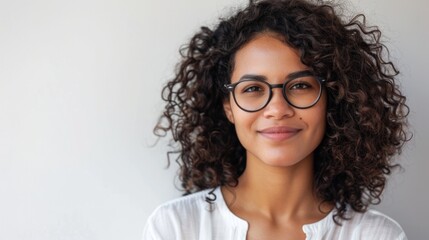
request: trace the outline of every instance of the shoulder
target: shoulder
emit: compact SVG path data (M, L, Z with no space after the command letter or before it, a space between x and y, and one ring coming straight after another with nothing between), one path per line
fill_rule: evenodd
M155 218L170 217L168 218L187 217L182 213L186 213L187 216L192 215L192 213L197 213L204 209L206 209L211 205L206 200L210 195L211 190L204 190L199 192L198 192L169 201L157 207L152 214L149 219L151 218Z
M185 196L165 203L156 208L152 214L149 217L145 226L143 235L144 235L143 239L195 239L191 234L194 234L199 227L198 225L204 217L210 213L210 204L206 200L207 197L211 197L211 190L205 190Z
M360 237L357 239L386 239L403 240L407 239L405 234L402 228L396 221L384 214L375 210L369 210L363 213L351 212L351 219L343 222L345 228L350 228L355 236Z

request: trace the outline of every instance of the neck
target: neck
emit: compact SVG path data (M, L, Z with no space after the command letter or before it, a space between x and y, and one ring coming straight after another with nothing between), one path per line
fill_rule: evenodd
M285 167L269 166L256 159L248 159L245 171L239 180L239 184L234 188L225 189L224 194L227 201L232 211L242 212L255 211L269 218L278 218L279 216L294 219L307 219L320 218L319 206L321 201L315 196L313 188L313 160L311 156L292 166Z

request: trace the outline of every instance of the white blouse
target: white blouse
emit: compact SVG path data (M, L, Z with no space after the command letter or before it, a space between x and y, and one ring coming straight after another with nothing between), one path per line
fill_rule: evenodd
M245 240L248 229L248 223L235 215L230 211L225 202L223 196L219 187L214 192L216 199L212 204L206 203L206 197L210 197L210 190L206 190L183 197L166 203L160 206L151 214L143 231L143 240L209 240L213 239L228 240ZM343 221L341 227L332 220L333 210L323 219L315 223L303 225L303 230L306 235L306 240L356 240L360 239L365 240L406 240L407 238L399 224L387 216L374 210L370 210L364 213L358 213L350 210L346 215L351 217L351 220Z

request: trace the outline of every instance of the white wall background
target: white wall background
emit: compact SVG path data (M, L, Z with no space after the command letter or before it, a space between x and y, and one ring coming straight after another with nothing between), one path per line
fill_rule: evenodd
M44 240L79 239L90 240L139 239L146 218L157 205L180 194L174 187L175 165L166 171L166 140L153 147L148 146L156 141L151 132L162 106L160 95L161 86L172 74L174 65L178 57L178 49L200 25L210 24L221 14L225 14L230 7L247 1L219 0L215 1L181 0L152 1L146 0L79 0L73 1L37 0L0 1L0 239L19 240ZM366 12L369 22L382 26L393 58L397 60L402 72L400 78L411 109L410 119L415 133L414 138L400 159L406 170L393 178L386 193L384 202L379 208L400 222L411 239L427 239L429 228L426 218L429 214L428 175L429 164L425 155L429 142L427 94L429 90L427 64L429 31L425 23L429 22L427 11L429 4L424 0L403 1L399 0L352 0L354 10Z

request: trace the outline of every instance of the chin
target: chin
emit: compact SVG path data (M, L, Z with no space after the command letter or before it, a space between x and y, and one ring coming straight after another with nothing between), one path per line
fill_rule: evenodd
M288 167L301 165L307 163L312 162L313 158L312 154L308 155L292 154L283 152L279 152L275 154L274 155L272 151L271 154L267 153L263 156L262 156L258 159L265 164L265 165L273 167Z
M273 167L288 167L293 166L301 162L301 160L285 158L283 154L283 156L260 159L266 165Z

